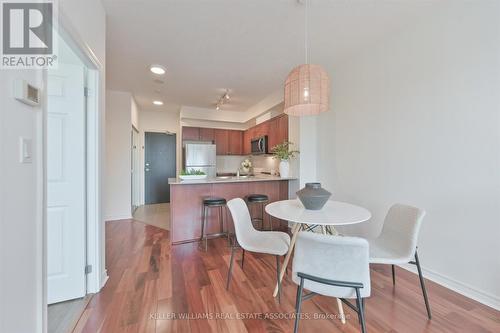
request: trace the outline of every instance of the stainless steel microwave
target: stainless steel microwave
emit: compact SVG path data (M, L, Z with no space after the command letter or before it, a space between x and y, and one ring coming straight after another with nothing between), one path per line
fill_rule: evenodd
M251 150L252 154L267 154L268 152L268 138L267 136L263 136L261 137L255 138L251 140Z

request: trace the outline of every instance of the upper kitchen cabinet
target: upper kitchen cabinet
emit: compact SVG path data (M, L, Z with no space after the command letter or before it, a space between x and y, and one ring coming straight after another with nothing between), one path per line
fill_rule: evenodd
M214 142L215 140L215 129L211 128L201 128L200 127L199 132L200 141Z
M217 155L243 155L243 131L233 130L215 129L214 133L216 148Z
M259 124L246 130L243 135L243 154L251 154L251 140L263 136L268 136L268 149L270 153L271 148L285 141L288 141L288 115L283 114Z
M200 128L196 127L182 127L182 140L185 141L199 141L200 139Z
M230 130L229 133L229 154L232 155L242 155L243 153L243 131L235 130Z
M186 126L182 128L182 140L185 141L195 141L212 142L215 140L215 136L214 129L210 128L186 127Z
M228 130L220 129L215 129L214 131L214 135L216 147L216 154L219 155L227 155L229 148L229 134Z
M243 132L243 154L247 155L251 154L251 140L255 137L254 134L255 132L253 127Z
M216 144L216 151L217 155L251 155L251 140L257 138L264 136L268 136L268 147L269 151L278 144L288 140L288 116L283 114L252 127L245 131L209 128L187 127L182 127L182 137L183 141L195 141L212 142Z
M270 120L263 122L255 126L254 127L254 138L256 138L264 136L269 136L270 122Z
M288 140L288 115L284 114L270 120L269 122L268 147L269 151L275 146Z

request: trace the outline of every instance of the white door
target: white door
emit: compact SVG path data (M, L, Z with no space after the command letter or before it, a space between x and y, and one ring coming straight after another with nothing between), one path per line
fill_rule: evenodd
M86 127L84 87L84 66L59 64L58 70L48 70L48 85L47 150L47 265L48 299L49 304L82 297L86 294L85 274L86 254L85 241L85 227L86 221L85 210L86 184L85 173L85 139Z

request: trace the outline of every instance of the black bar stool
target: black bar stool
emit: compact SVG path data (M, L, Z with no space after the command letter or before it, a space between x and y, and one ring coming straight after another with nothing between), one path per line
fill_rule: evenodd
M208 197L203 199L203 216L201 230L201 240L205 242L205 252L208 248L207 242L209 237L216 237L226 235L228 238L228 240L230 243L229 232L227 229L224 233L224 219L225 207L227 202L225 198L215 197ZM208 212L210 208L219 208L220 233L212 234L207 235L206 233Z
M251 207L251 205L259 205L260 203L261 213L260 217L251 217L252 222L256 221L261 223L261 230L264 230L264 206L269 202L269 198L267 195L263 194L251 194L245 197L248 206ZM269 217L269 223L271 232L273 229L271 217Z

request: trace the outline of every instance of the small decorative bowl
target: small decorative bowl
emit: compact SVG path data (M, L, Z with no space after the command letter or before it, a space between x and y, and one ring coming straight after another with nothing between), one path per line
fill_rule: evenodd
M330 197L331 193L321 187L321 183L306 183L304 188L296 192L297 196L307 210L320 210L326 203Z

